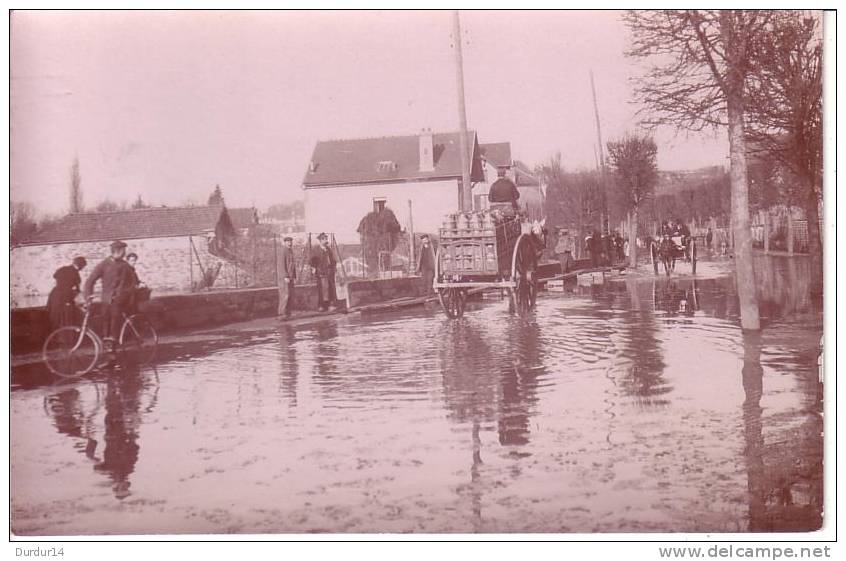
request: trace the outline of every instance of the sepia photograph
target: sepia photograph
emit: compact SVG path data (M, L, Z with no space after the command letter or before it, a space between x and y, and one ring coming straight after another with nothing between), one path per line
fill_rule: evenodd
M420 536L610 540L623 535L819 540L833 532L833 419L834 267L833 184L835 12L807 10L446 10L9 10L9 460L10 540L224 536L359 536L374 540Z

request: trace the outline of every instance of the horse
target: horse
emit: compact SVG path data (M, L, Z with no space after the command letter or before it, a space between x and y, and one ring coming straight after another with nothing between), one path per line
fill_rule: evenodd
M663 264L667 277L674 270L677 253L677 248L675 243L669 235L664 235L658 240L652 240L650 248L653 264L655 274L658 274L658 267L659 263Z

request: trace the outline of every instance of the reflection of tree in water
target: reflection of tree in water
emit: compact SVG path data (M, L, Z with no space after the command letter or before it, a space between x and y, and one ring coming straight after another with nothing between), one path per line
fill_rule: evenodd
M773 444L767 446L763 435L762 408L760 404L763 393L763 369L760 359L762 345L760 332L743 332L744 355L742 373L742 382L745 395L743 406L743 415L745 446L744 455L746 461L749 497L749 531L758 532L787 531L807 531L819 529L822 522L822 450L821 423L810 423L812 427L805 427L805 434L790 434L777 438Z
M665 405L669 403L664 396L672 391L672 387L668 385L663 375L665 366L661 350L661 343L658 337L659 330L652 310L645 305L638 290L638 284L635 280L626 283L630 300L630 308L622 315L623 329L622 347L619 355L628 362L619 385L625 394L633 397L640 406L652 406Z
M810 263L806 258L796 257L780 257L758 255L754 261L756 277L759 291L759 305L762 315L771 319L783 317L795 312L808 311L811 306L811 280Z
M280 386L281 394L285 396L290 402L291 406L297 406L297 394L298 368L296 352L296 331L293 326L283 323L280 327L279 339L280 349L280 360L281 364L280 373Z

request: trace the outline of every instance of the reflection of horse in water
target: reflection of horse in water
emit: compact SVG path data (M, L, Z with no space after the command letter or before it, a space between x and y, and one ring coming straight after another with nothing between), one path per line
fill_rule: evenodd
M670 315L682 314L683 315L693 315L699 308L699 298L698 291L695 280L685 281L672 281L668 280L665 282L656 282L653 286L653 293L654 309L666 311Z

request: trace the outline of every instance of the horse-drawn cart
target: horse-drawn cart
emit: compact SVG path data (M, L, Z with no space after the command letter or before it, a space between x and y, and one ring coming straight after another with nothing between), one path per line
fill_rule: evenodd
M676 260L683 260L691 264L691 270L692 274L696 274L698 254L696 238L692 236L678 235L664 235L650 243L650 254L655 274L659 274L659 264L663 264L664 269L667 276L675 269L675 264Z
M508 293L510 309L524 315L534 307L537 288L537 276L538 250L542 242L542 231L538 224L534 232L531 224L523 222L517 217L495 211L481 211L460 213L447 216L440 231L440 241L435 262L435 280L433 286L437 292L444 312L450 318L458 318L463 315L468 291L474 289L504 290Z

